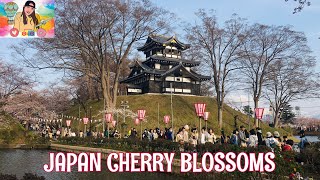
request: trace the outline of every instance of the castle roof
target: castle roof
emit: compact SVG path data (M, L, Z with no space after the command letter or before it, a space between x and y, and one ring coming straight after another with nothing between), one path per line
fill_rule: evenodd
M181 72L190 77L197 80L209 80L212 78L209 76L205 76L198 74L195 72L191 70L187 70L185 66L184 67L183 62L180 62L179 64L168 70L153 69L142 63L138 61L134 61L136 62L130 67L132 69L136 67L140 68L143 70L138 74L132 75L127 78L119 82L124 83L126 83L131 81L131 80L143 75L150 74L160 77L165 77L177 72Z
M151 47L158 46L164 46L175 44L178 48L182 50L186 50L186 49L190 48L190 44L185 44L178 40L177 39L175 36L168 37L159 35L150 35L147 40L145 44L141 47L137 49L140 51L145 51L151 48Z
M165 62L169 64L176 65L180 63L181 63L185 66L196 66L200 65L200 62L199 61L195 61L179 58L180 59L176 58L173 58L161 56L153 55L154 56L150 56L145 62L145 63L149 61L160 62L158 63Z

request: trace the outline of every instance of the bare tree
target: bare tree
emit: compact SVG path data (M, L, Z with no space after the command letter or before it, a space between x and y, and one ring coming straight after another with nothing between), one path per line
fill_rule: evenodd
M199 10L196 14L200 22L199 24L189 25L186 27L187 37L196 52L197 59L203 62L203 70L204 70L213 77L213 85L217 96L216 101L218 105L218 119L220 128L222 128L223 122L222 114L225 96L226 96L232 75L233 71L237 69L235 65L238 60L237 52L244 40L246 35L246 25L243 20L235 16L231 19L225 22L224 27L219 27L217 20L212 11L208 13L203 10Z
M306 6L310 6L311 4L312 3L308 0L293 0L298 4L296 8L294 8L293 14L295 14L302 11L302 9ZM290 0L284 0L287 2Z
M251 88L253 96L254 104L254 108L259 108L259 101L262 95L264 86L266 85L266 77L270 70L269 68L271 64L278 60L286 60L305 53L310 50L306 46L307 41L305 35L302 33L294 31L289 27L279 26L268 26L260 24L255 24L251 26L248 32L248 36L245 41L241 47L240 56L242 57L240 63L242 73L243 77L243 82L247 84ZM258 121L256 118L255 125L258 126Z
M68 86L60 86L54 83L55 84L52 84L44 90L38 91L39 95L40 97L41 95L41 103L43 103L46 110L48 111L52 111L58 114L65 112L69 107L70 105L71 96L68 90Z
M90 92L90 77L100 83L102 92L107 108L111 108L115 106L118 93L118 82L122 72L123 66L126 65L130 54L136 42L147 37L151 33L156 33L161 31L168 27L167 21L172 17L171 14L164 10L155 6L147 0L131 0L127 1L115 0L102 1L96 0L82 0L68 1L62 0L57 2L58 8L56 12L57 16L57 30L55 33L56 39L37 40L31 42L23 42L31 47L38 50L38 56L29 58L26 55L26 50L16 47L16 51L30 67L41 69L44 68L51 68L62 69L72 73L77 72L83 76L89 78L87 81L89 85L88 90ZM38 57L38 63L36 62Z
M269 72L266 78L266 97L271 104L273 109L274 115L274 123L275 127L278 127L280 118L282 113L281 109L284 109L286 105L295 100L300 99L306 98L319 97L319 92L318 92L320 85L317 80L319 80L313 70L316 64L314 58L309 56L307 51L306 53L300 54L296 56L291 59L280 59L271 64L269 68Z
M19 93L23 90L32 86L32 82L28 75L25 74L21 68L18 68L11 64L9 64L5 63L0 60L0 99L3 103L11 96Z

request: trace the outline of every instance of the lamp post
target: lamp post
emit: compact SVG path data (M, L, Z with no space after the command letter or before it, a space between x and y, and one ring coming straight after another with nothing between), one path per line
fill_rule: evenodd
M71 136L70 130L71 120L66 120L66 124L68 129L69 136Z
M129 108L128 102L129 103L128 101L121 101L121 103L120 108L121 106L124 110L123 122L125 125L126 119L126 109ZM126 132L126 129L123 130Z
M84 135L86 132L86 126L89 120L86 116L84 119L83 117L83 122L85 127L84 128Z
M112 120L112 114L111 113L107 113L105 114L105 118L107 125L107 132L108 130L107 134L107 138L109 138L109 124Z
M137 117L134 121L134 124L137 125L141 122L140 121Z
M124 110L124 117L123 121L125 124L126 116L126 109L129 108L128 101L121 101L121 105L120 105Z
M138 118L140 121L140 125L141 139L142 141L142 122L145 117L146 110L138 110Z
M207 126L207 121L209 117L210 112L204 112L204 116L203 117L205 121L205 125L206 131L208 131Z
M196 112L196 113L199 119L199 134L200 132L198 139L199 137L199 142L201 142L201 117L205 116L204 115L205 110L206 106L206 104L204 103L196 103L194 104Z
M270 104L269 111L271 114L271 124L274 124L274 119L273 108L272 104Z
M258 120L258 127L260 127L260 122L263 116L264 108L255 108L255 115Z
M90 134L91 133L92 119L92 106L90 106L90 117L89 122L90 124L89 129Z

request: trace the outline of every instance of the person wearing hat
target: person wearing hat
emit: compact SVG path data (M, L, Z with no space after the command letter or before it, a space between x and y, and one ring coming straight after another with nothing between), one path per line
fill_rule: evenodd
M279 142L278 146L280 149L280 151L283 144L281 139L280 134L278 131L274 131L274 133L273 134L275 139Z
M40 15L35 13L36 5L33 1L26 1L25 5L23 7L23 11L16 14L14 21L14 28L18 29L19 32L22 32L26 30L31 30L35 31L37 30L36 26L38 25L40 21Z
M273 137L271 132L267 132L266 135L266 141L265 139L266 145L267 147L271 148L272 152L273 151L275 147L279 146L279 142Z

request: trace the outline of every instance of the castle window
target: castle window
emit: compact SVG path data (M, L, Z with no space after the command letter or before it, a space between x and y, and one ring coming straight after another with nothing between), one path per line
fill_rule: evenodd
M176 81L181 81L181 78L176 78Z
M191 89L183 89L183 92L186 93L191 93Z
M161 65L157 63L155 65L155 69L160 69L161 67Z

